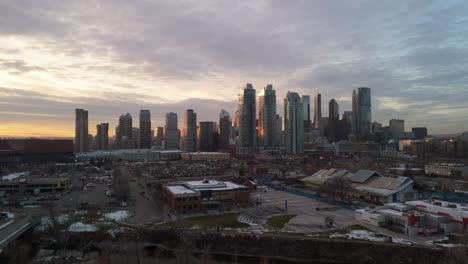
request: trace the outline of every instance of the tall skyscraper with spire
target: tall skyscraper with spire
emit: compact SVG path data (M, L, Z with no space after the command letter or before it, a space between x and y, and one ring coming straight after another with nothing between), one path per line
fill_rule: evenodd
M361 141L367 140L370 135L371 127L371 89L364 87L360 87L354 90L353 89L352 100L352 105L353 117L352 130L357 139Z
M87 152L89 151L88 130L88 111L83 109L75 109L75 152L78 153Z
M183 139L183 150L187 152L195 152L197 149L197 115L192 109L188 109L185 113L184 118L184 126L182 135Z
M263 147L271 148L274 144L274 123L276 115L276 93L271 84L269 84L260 92L259 97L258 109L259 113L258 120L258 131L259 145Z
M245 87L241 91L239 95L239 134L237 150L237 154L243 155L247 155L254 154L256 151L257 142L256 123L256 92L251 83L247 83Z
M140 117L139 138L139 148L144 149L152 148L151 147L151 119L151 115L149 110L142 110L141 109L139 119Z
M294 155L303 154L304 152L304 148L303 111L303 107L301 97L297 93L288 91L287 95L284 101L284 107L285 141L285 147L288 154Z

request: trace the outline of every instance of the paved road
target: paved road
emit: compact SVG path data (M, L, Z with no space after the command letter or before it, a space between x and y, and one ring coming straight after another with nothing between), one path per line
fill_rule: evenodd
M21 234L22 232L26 231L28 226L37 222L40 218L42 216L46 214L45 210L41 208L36 209L20 210L14 210L15 217L12 223L6 226L0 230L0 249L7 245L10 241L9 242L10 238L15 238Z
M157 207L146 195L145 189L142 184L137 181L129 181L129 185L130 189L130 203L129 205L132 212L132 216L125 221L132 224L141 224L154 223L159 222L163 220L162 215L161 208ZM122 172L126 177L129 180L130 176L130 170L126 167L122 167Z

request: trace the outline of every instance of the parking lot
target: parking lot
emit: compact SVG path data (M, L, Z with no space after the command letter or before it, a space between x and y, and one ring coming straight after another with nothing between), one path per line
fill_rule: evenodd
M261 202L261 207L275 206L284 210L286 202L287 200L287 214L298 214L282 229L285 231L304 233L318 232L326 230L325 223L326 218L333 219L336 227L344 226L353 223L354 217L354 212L350 210L328 204L309 198L271 189L269 189L265 192L261 191L254 193Z

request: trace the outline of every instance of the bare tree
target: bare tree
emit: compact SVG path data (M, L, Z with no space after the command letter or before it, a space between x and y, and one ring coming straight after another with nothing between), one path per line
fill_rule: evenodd
M326 195L330 198L335 201L336 201L338 197L340 202L346 202L349 194L352 189L351 181L348 178L344 177L335 177L331 179L329 179L322 184L321 185L319 189L319 193L322 193Z
M130 195L129 179L123 174L122 169L121 167L118 167L114 169L113 180L113 186L115 194L121 201L128 202Z

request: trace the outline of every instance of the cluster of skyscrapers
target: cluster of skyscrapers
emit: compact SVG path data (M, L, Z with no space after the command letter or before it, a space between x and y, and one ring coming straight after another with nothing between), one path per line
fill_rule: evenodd
M312 139L322 138L326 137L329 142L352 139L357 140L367 140L373 127L371 121L371 89L362 87L354 90L352 96L352 111L345 111L340 120L339 105L335 99L331 99L329 103L329 117L322 117L321 100L321 94L317 94L314 98L314 116L311 120L310 95L300 95L295 92L288 92L284 98L284 107L283 118L278 114L276 92L271 84L267 85L257 94L252 84L248 83L241 89L238 99L238 108L232 121L228 112L222 109L219 115L219 123L209 121L197 122L197 113L192 109L187 109L184 114L183 128L179 130L177 113L171 112L166 114L164 127L156 127L156 136L151 124L151 114L149 110L140 110L139 121L139 127L133 127L132 117L129 113L121 115L115 131L115 140L113 145L109 144L109 123L97 124L96 137L88 134L88 111L83 109L75 109L75 152L84 152L92 150L124 149L160 147L166 149L180 149L187 152L204 151L229 151L235 149L236 154L243 155L250 155L260 151L281 150L293 155L304 153L305 144Z

